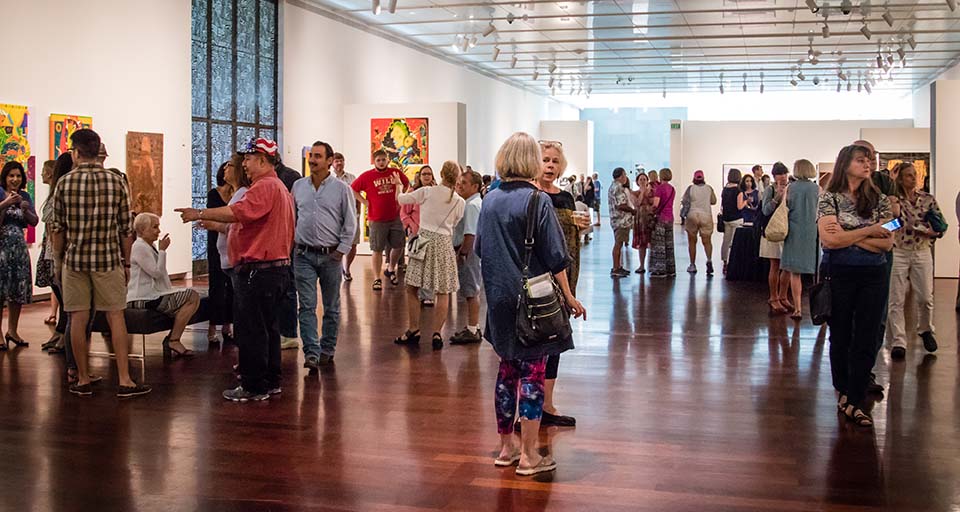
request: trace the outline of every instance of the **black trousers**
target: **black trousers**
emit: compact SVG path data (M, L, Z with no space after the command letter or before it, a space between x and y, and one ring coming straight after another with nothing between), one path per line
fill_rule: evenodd
M835 265L830 269L831 279L832 310L829 322L830 332L830 356L833 385L838 392L846 394L851 405L861 406L865 398L869 377L876 358L876 341L881 330L881 322L887 299L885 292L888 288L884 266L847 266Z
M255 393L264 393L269 389L279 387L281 380L281 359L280 336L277 314L277 304L282 299L285 288L288 284L288 267L272 267L261 269L237 271L235 279L235 296L238 308L235 320L238 333L239 365L241 384L245 390Z

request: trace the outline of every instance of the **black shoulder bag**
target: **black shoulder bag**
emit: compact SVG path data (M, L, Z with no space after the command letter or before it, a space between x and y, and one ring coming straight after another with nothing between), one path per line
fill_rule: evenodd
M827 262L825 272L821 275L821 279L809 290L809 297L812 323L816 325L821 325L828 322L830 318L832 309L832 299L830 282L832 274L832 262ZM834 200L836 212L839 219L839 210L838 201L835 195Z
M518 303L516 322L517 335L520 343L526 347L534 347L563 339L572 335L569 313L563 295L550 271L531 278L529 266L535 241L535 232L539 219L539 208L540 196L539 191L534 191L528 201L527 208L522 275L522 288Z

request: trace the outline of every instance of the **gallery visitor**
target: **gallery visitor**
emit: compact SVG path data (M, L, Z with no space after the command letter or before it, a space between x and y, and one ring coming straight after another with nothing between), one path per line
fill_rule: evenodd
M817 241L816 223L817 205L819 192L817 184L812 181L816 178L817 170L809 160L802 159L795 162L793 174L797 181L790 184L787 191L786 202L788 210L788 232L783 244L780 266L781 270L787 273L789 279L782 280L779 285L781 288L789 288L792 294L792 304L791 319L802 320L802 274L815 274L819 249ZM787 294L785 289L778 296Z
M711 207L717 203L717 197L712 187L706 183L704 173L701 169L694 172L693 183L686 188L681 200L681 210L685 212L684 230L687 234L690 263L686 272L697 273L696 258L697 241L698 235L703 245L706 261L706 274L711 277L714 273L712 258L712 236L714 229L714 219Z
M382 290L382 282L380 278L384 253L387 252L387 268L382 272L395 287L400 283L397 273L397 267L405 241L403 225L399 217L400 206L396 199L397 193L393 178L395 174L401 183L400 193L409 187L409 180L402 171L388 166L389 160L387 152L381 149L373 153L375 167L361 174L351 185L357 199L367 207L367 218L369 222L369 237L371 254L371 263L375 278L372 287L376 291Z
M742 177L740 169L732 168L727 172L727 181L721 192L721 205L720 216L723 223L723 236L721 248L721 258L723 262L723 274L727 273L730 252L734 236L737 229L743 225L743 215L738 203L738 198L740 194L739 184Z
M676 269L673 226L674 220L674 203L676 192L670 182L673 178L671 169L663 168L658 172L659 182L654 189L653 208L655 221L651 242L650 276L658 278L671 277L676 276Z
M644 172L639 172L636 178L637 189L631 192L633 205L635 209L632 247L638 250L639 256L639 265L635 272L643 275L646 271L646 264L648 249L650 244L653 227L655 220L652 215L653 193L648 174Z
M362 228L360 225L361 203L356 200L356 224L358 227L355 231L354 238L351 249L343 260L343 279L348 282L352 280L351 268L354 260L357 254L357 250L361 237ZM345 171L345 158L342 153L336 152L333 157L333 161L331 167L335 176L349 186L357 178L351 173Z
M5 350L10 343L21 348L30 344L18 334L22 305L31 303L33 293L31 263L23 231L29 226L36 226L39 221L32 199L26 189L27 184L26 173L22 164L14 160L6 163L0 172L0 214L3 218L0 222L0 316L5 305L8 311L8 327L4 335L3 346Z
M465 301L467 308L467 325L450 337L450 344L467 344L482 342L482 334L480 330L480 293L482 280L481 271L481 262L474 249L479 217L482 207L482 198L480 192L482 181L480 174L475 171L466 171L459 176L456 192L465 200L464 215L453 231L452 241L457 258L457 273L460 286L458 296Z
M221 341L233 343L233 285L221 264L222 256L218 248L221 235L219 231L212 229L207 230L207 253L209 292L208 309L209 317L207 337L209 344L215 344ZM235 154L231 159L221 164L216 175L217 186L208 191L206 209L218 208L228 205L239 185L240 176L243 172L241 155ZM217 326L220 326L220 337L217 333Z
M783 242L771 242L763 235L760 240L759 257L769 260L768 283L769 296L768 301L770 312L774 314L784 314L795 310L796 305L791 302L788 294L790 279L788 273L781 270L780 265L783 246ZM786 194L789 183L789 169L781 162L776 162L772 167L773 184L765 190L761 205L763 216L768 217L772 216ZM741 196L743 195L741 186Z
M612 252L612 266L610 272L610 277L619 278L629 276L630 272L622 266L623 250L630 241L630 232L634 224L634 209L629 198L630 190L624 186L630 181L623 168L618 167L613 170L612 177L612 183L608 192L610 224L614 234L614 242Z

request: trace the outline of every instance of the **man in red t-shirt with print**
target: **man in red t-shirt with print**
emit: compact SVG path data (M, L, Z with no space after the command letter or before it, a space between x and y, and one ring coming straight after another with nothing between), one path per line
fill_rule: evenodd
M358 200L367 206L367 217L370 222L369 234L373 268L376 278L373 284L373 290L382 290L382 283L379 277L382 266L383 251L389 250L387 270L383 273L395 287L398 283L397 266L405 240L403 226L399 217L400 207L396 197L395 187L392 176L398 175L405 191L409 186L409 180L401 170L388 167L389 159L385 150L377 150L373 155L375 168L362 173L351 185Z

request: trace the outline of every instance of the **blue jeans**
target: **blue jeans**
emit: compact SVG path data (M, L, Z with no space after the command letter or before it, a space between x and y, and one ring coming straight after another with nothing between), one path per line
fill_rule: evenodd
M305 356L334 355L338 333L340 309L340 290L342 278L341 262L330 255L322 255L312 252L302 252L298 250L295 255L293 267L299 303L298 315L300 332ZM317 287L319 281L323 310L322 335L318 340L317 309Z

